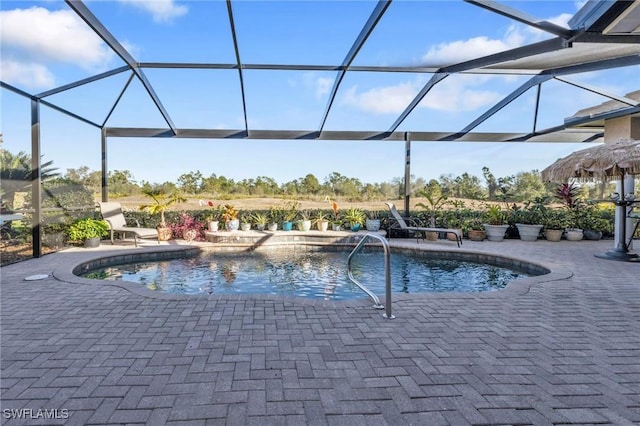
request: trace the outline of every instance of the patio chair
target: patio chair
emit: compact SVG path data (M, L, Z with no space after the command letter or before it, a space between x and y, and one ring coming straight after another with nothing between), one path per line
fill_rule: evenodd
M445 233L448 235L454 235L458 247L460 247L462 243L462 234L459 229L437 228L423 226L416 218L408 218L405 220L398 212L395 205L389 201L385 203L388 207L395 223L391 227L396 226L402 230L415 232L417 242L419 242L420 233L422 233L426 236L426 232L439 232ZM407 221L411 223L407 225Z
M116 202L98 202L103 219L109 224L111 243L114 244L114 233L121 233L123 238L126 238L126 233L132 234L134 238L134 244L137 248L137 242L138 238L156 238L160 242L157 229L150 228L132 227L127 225L120 203Z

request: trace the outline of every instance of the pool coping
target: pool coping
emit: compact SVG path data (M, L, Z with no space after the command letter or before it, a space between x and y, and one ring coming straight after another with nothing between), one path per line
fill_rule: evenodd
M148 289L141 285L120 280L104 281L79 277L76 273L82 266L97 262L103 265L141 260L156 260L183 257L206 251L230 251L230 245L221 245L209 243L192 243L188 245L158 246L139 247L134 250L115 250L91 252L79 251L82 255L74 262L66 262L57 266L52 272L53 277L63 282L81 285L100 286L106 285L122 289L138 296L159 300L172 300L179 301L204 299L213 301L236 300L276 300L303 305L342 307L352 307L371 306L372 301L368 298L343 300L310 299L297 296L260 294L240 294L236 295L220 294L192 294L186 295L162 293ZM453 247L442 244L407 244L407 240L390 240L391 250L417 252L427 252L450 259L462 256L467 260L484 261L501 266L508 266L517 263L516 269L528 265L549 271L546 274L521 278L509 282L505 288L493 291L460 293L448 292L393 293L392 303L419 298L434 299L445 297L466 298L518 296L527 294L533 285L569 279L574 273L559 265L538 260L534 261L515 256L491 253L486 251ZM314 246L327 248L327 244L308 243L298 241L270 245L261 250L270 250L285 246ZM253 251L250 247L240 244L235 251ZM349 242L334 245L341 248L355 246ZM383 294L378 295L383 303L385 302Z

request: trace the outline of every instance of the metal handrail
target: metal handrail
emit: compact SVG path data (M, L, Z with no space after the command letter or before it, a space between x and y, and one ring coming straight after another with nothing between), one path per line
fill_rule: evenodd
M390 267L390 249L388 241L383 237L377 234L371 233L366 233L349 255L347 261L347 271L349 279L374 300L374 309L386 309L383 318L392 319L396 318L392 314L392 309ZM377 239L381 242L384 250L385 262L385 274L386 296L386 307L380 303L379 298L373 293L356 280L351 271L351 260L363 247L369 237Z

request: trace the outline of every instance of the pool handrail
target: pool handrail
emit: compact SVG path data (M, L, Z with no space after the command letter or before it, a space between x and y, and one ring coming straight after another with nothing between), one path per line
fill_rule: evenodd
M387 319L393 319L396 317L392 315L391 281L390 266L390 247L388 241L383 237L378 234L370 233L366 233L348 256L347 263L347 270L348 278L356 285L374 300L374 309L385 309L385 314L382 316ZM352 259L364 246L368 238L374 238L380 241L383 247L385 260L385 282L386 306L381 304L379 298L373 293L359 282L353 275L351 269L351 263Z

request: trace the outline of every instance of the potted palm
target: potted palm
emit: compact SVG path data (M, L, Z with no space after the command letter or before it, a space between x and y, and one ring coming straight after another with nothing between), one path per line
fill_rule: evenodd
M186 201L186 198L176 192L169 193L163 188L144 189L142 193L152 199L152 203L139 206L139 210L143 210L153 215L158 214L160 215L160 221L157 227L159 241L166 241L170 240L172 236L172 232L170 227L168 227L165 218L165 212L168 211L170 206L177 203Z
M70 241L84 242L85 248L94 248L99 246L101 237L108 235L108 231L109 227L107 221L90 218L85 218L74 222L66 229L67 236Z
M429 218L428 226L432 228L436 228L436 220L439 213L445 205L449 204L448 197L440 193L440 191L430 187L425 187L422 191L418 192L418 195L425 198L426 203L417 203L416 206L426 210ZM434 231L428 231L424 233L427 240L434 241L438 239L439 233Z

